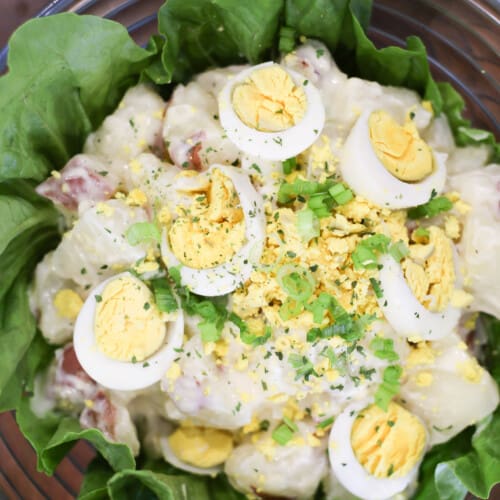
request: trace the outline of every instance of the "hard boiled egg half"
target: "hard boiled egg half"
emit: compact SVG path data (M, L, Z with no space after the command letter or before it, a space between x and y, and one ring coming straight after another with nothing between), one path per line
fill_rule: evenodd
M174 221L170 229L163 232L161 248L162 258L168 268L179 266L182 285L197 294L205 296L219 296L232 292L249 278L254 266L258 264L262 253L265 236L265 220L262 197L254 188L247 173L238 168L220 165L212 165L207 174L212 183L206 194L199 197L203 206L199 209L195 209Z
M163 455L166 461L182 470L199 475L209 475L214 476L223 471L222 466L233 450L233 439L230 433L219 429L190 426L181 426L167 436L160 439L160 444Z
M110 389L127 391L141 389L152 385L161 379L177 355L175 349L181 348L184 334L184 318L181 310L166 315L158 310L152 293L144 283L130 273L125 272L104 281L92 290L79 313L74 330L74 346L76 355L85 372L99 384Z
M417 477L418 469L427 445L427 432L420 420L397 403L391 402L386 412L374 404L367 405L366 401L359 401L347 407L335 420L330 433L328 450L331 467L339 482L354 495L365 500L380 500L390 498L406 489Z
M415 206L426 203L433 193L440 193L444 187L446 176L446 154L434 152L420 137L416 127L410 118L402 127L387 112L366 110L359 117L345 141L340 166L342 176L351 189L357 194L382 207L401 209Z
M281 161L294 156L308 148L319 136L323 128L325 120L325 113L319 92L304 76L283 67L273 62L267 62L244 70L229 80L219 95L219 115L221 124L230 140L244 152L264 159Z
M449 305L444 310L433 312L426 308L414 295L404 275L400 264L390 255L383 255L379 257L378 262L382 266L379 272L379 277L381 292L377 298L378 303L386 319L392 327L400 336L408 338L417 338L421 340L438 340L448 335L457 325L461 314L459 309Z

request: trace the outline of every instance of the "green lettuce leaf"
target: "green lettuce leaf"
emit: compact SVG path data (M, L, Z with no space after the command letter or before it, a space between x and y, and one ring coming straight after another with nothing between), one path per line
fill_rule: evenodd
M62 167L70 157L81 151L86 136L101 123L105 116L112 111L127 88L136 82L142 70L150 64L154 57L154 53L139 47L130 37L123 25L92 16L83 16L67 13L29 21L16 31L9 41L9 73L0 79L0 181L11 178L29 178L42 181L51 170Z
M188 80L192 75L211 66L222 66L238 63L242 63L246 60L256 63L269 56L278 28L279 17L283 7L283 0L254 0L250 2L240 2L233 0L168 0L158 12L159 30L166 40L163 50L162 59L165 70L166 81L180 82Z
M135 468L135 460L129 447L123 444L113 443L107 440L98 429L82 429L76 419L71 417L63 417L59 414L50 412L42 418L37 417L30 408L30 398L24 397L17 407L16 420L21 430L36 452L38 457L37 466L39 470L48 474L52 474L57 466L79 439L84 439L90 442L109 464L113 470L117 471L127 469Z
M130 499L143 500L157 498L173 500L191 498L198 500L244 500L246 497L232 489L224 475L220 475L215 478L190 475L162 461L145 461L139 470L125 470L115 473L103 459L97 457L89 466L83 482L79 497L80 500L97 500L108 498L115 500Z

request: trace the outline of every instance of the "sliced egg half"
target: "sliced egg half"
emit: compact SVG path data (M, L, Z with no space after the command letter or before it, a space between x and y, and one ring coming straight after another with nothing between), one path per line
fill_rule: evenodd
M414 337L424 340L437 340L446 336L457 326L460 316L460 310L448 305L443 311L433 312L425 308L413 294L406 280L401 267L390 255L381 255L378 262L382 267L379 273L379 278L382 294L377 299L379 306L383 312L386 319L392 327L399 335L407 338Z
M289 69L285 69L273 62L266 62L244 70L229 80L218 96L220 122L228 137L238 148L247 153L264 159L280 161L295 156L309 147L319 136L323 128L325 120L325 113L320 94L316 87L302 75ZM295 88L305 95L305 107L303 112L297 113L298 120L286 129L275 131L269 131L272 127L256 127L247 125L240 117L234 105L235 89L250 80L255 73L266 69L277 74L276 80L280 86L286 78L290 78ZM280 103L286 108L286 99L290 85L283 89L280 96L272 102L269 96L272 92L266 88L271 86L271 78L265 80L258 90L240 97L247 109L258 113L259 105L267 111L275 109L276 118L282 113L287 113L286 109L279 108Z
M245 242L233 257L222 264L206 269L199 269L183 265L172 251L166 229L163 233L161 245L162 258L168 268L180 266L181 283L196 294L206 296L218 296L228 294L234 290L248 279L255 265L259 263L263 248L265 236L265 220L262 197L254 188L247 173L238 168L220 165L213 165L209 170L217 169L230 178L238 195L244 216L245 226ZM219 243L224 246L224 240Z
M214 476L223 471L223 465L233 448L232 438L227 432L222 430L209 428L191 427L180 427L167 436L160 439L161 450L165 460L180 469L199 475L207 475ZM188 464L188 459L192 462Z
M178 354L175 350L181 348L184 334L184 317L181 310L174 313L167 320L163 320L154 303L152 294L144 283L130 273L125 272L108 279L101 283L91 291L80 312L75 324L73 341L76 355L85 372L99 384L113 390L131 391L149 387L160 380ZM143 339L127 338L127 321L133 322L137 328L144 327L143 336L147 336L147 322L144 318L143 310L157 316L152 318L166 332L159 339L155 351L146 357L137 360L135 350ZM119 301L126 303L128 318L123 313L116 323L101 324L107 319L113 319L113 314L101 316L98 313L98 306L103 302L107 285L114 285L121 280L134 287L138 297L142 297L140 303L133 304L133 298L113 292L110 301L110 309L119 310ZM110 357L114 350L116 355Z
M434 192L442 193L446 178L446 154L433 152L434 172L417 182L404 182L388 171L377 155L370 138L369 120L373 110L366 110L359 117L349 134L345 142L340 164L340 169L343 179L355 193L382 207L393 209L403 209L426 203Z
M364 500L385 500L405 490L409 484L416 480L420 463L423 457L427 441L427 433L419 419L402 408L396 405L405 414L407 422L411 422L418 432L406 432L398 431L399 439L394 439L390 434L398 423L393 421L386 422L382 425L366 425L362 437L355 445L366 449L361 452L367 460L366 469L358 460L352 443L353 429L358 419L363 410L368 409L367 402L363 400L349 405L335 420L329 435L328 453L333 472L338 480L350 493ZM380 465L390 462L382 478L370 473L367 469L380 469ZM402 456L410 452L418 455L411 458L413 465L407 470L408 466L401 462ZM377 450L369 452L367 448L375 438ZM398 476L398 468L402 474Z

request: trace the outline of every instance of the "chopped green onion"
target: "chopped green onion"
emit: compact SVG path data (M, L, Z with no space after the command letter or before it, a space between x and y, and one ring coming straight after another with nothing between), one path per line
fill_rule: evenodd
M413 231L412 236L418 238L427 238L430 236L430 232L425 228L423 227L419 227Z
M295 30L292 28L286 26L282 26L280 30L279 35L279 51L283 53L288 53L293 51L295 47Z
M289 296L281 306L279 312L280 317L284 322L299 315L304 309L303 303L293 300Z
M316 285L313 275L309 270L300 266L293 264L287 264L280 267L278 270L276 278L278 283L289 296L291 298L298 302L305 302L312 294Z
M350 201L354 196L351 190L341 183L337 183L329 189L329 193L334 200L338 205L343 205Z
M198 323L198 327L200 331L202 340L204 342L215 342L219 340L221 336L221 331L217 328L217 324L206 320Z
M159 278L151 281L152 286L156 304L158 309L162 312L170 313L178 309L178 304L168 281L164 278Z
M448 211L453 208L453 204L448 198L443 196L444 197L437 197L433 198L426 203L409 209L407 213L408 213L408 218L413 220L423 218L428 218L433 217L442 212Z
M399 391L400 387L400 383L399 381L402 374L402 368L398 365L390 365L385 368L383 374L383 381L375 393L375 404L385 411L387 411L389 404L392 399Z
M399 262L405 257L409 254L409 250L405 243L401 240L396 243L393 243L389 248L389 254L393 257L396 262Z
M309 208L312 209L318 218L322 218L330 216L332 210L334 206L334 201L332 197L327 193L315 193L309 198L308 205Z
M272 439L276 442L281 445L286 445L292 438L294 433L286 424L282 424L276 428L272 433Z
M307 310L313 313L313 319L314 323L320 324L323 320L325 311L329 309L331 305L331 296L323 291L312 303L306 305Z
M391 339L387 339L376 336L372 339L370 345L370 349L373 351L374 355L380 359L391 361L395 361L399 359L399 355L394 351L394 341Z
M314 238L319 237L320 233L320 225L318 217L313 210L309 208L305 208L297 213L297 230L303 241L308 242Z
M299 430L297 424L290 419L285 416L283 418L284 423L293 431L296 432Z
M297 165L297 159L296 157L292 157L282 162L283 171L285 175L289 175L290 174L296 169Z
M232 312L229 315L228 319L237 326L240 332L240 338L242 342L246 344L255 346L264 344L268 341L271 336L271 327L266 327L264 335L259 336L251 333L248 326L246 322L241 319L237 314Z
M159 229L155 224L148 222L139 222L131 225L127 230L125 235L127 240L130 245L134 246L139 244L145 241L151 240L157 242L159 242L161 238L161 234Z
M318 428L323 429L328 427L333 424L334 420L334 417L330 417L320 422L315 426Z
M318 377L318 374L314 371L314 366L310 360L306 356L302 356L298 354L293 353L288 356L288 361L296 370L296 374L295 381L303 377L307 381L311 375Z
M373 269L377 268L377 254L387 252L391 239L383 234L375 234L359 242L351 256L355 269Z
M303 196L305 195L309 196L325 190L324 185L313 181L308 181L298 178L291 183L281 183L278 193L278 202L282 204L290 203L294 199L299 196Z

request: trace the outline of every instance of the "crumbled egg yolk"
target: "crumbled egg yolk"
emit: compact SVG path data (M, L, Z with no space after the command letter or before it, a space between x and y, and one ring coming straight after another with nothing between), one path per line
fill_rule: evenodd
M351 443L354 454L366 471L377 478L398 477L406 475L416 466L423 454L426 442L426 432L420 420L398 404L391 402L386 413L376 405L369 406L358 415L352 427L351 436Z
M156 352L164 340L166 329L162 316L155 303L151 292L146 285L131 276L122 276L108 283L104 290L97 303L94 324L95 337L98 349L107 356L113 359L123 361L142 361Z
M167 438L171 448L174 453L181 461L194 466L202 468L207 468L219 465L226 461L233 449L233 439L230 433L217 429L188 426L181 426Z
M433 157L432 150L420 137L417 129L412 120L408 120L402 127L385 111L374 111L369 118L369 133L371 143L377 156L386 169L393 175L402 181L411 182L417 182L422 180L433 172Z
M299 163L308 163L313 170L321 170L326 176L334 173L336 169L336 165L340 159L333 155L329 137L323 134L316 143L299 155L298 159Z
M433 381L433 374L427 371L423 371L416 374L415 378L415 382L417 386L422 387L426 387L431 385Z
M80 296L74 291L70 289L60 289L56 294L53 301L54 305L59 316L71 320L75 320L77 317L83 305L83 302Z
M406 367L409 368L420 365L432 365L436 359L437 353L432 349L431 345L427 342L422 341L417 343L411 350L409 355L406 361Z
M296 86L289 74L277 64L268 67L255 70L246 81L238 85L234 89L232 97L232 105L239 118L248 126L263 132L276 132L285 130L295 125L301 121L305 113L307 102L304 90L300 87Z
M146 205L148 201L148 199L145 193L139 189L132 189L128 194L127 198L126 199L126 204L130 206L139 206L141 207Z
M475 358L470 359L465 361L457 364L457 369L462 378L467 381L473 383L479 383L481 380L484 373L484 369L480 366Z
M198 195L190 213L177 218L172 225L168 234L173 253L184 264L195 269L207 269L228 261L237 253L244 243L245 239L245 224L243 212L239 205L239 199L231 180L217 169L213 169L207 195Z

